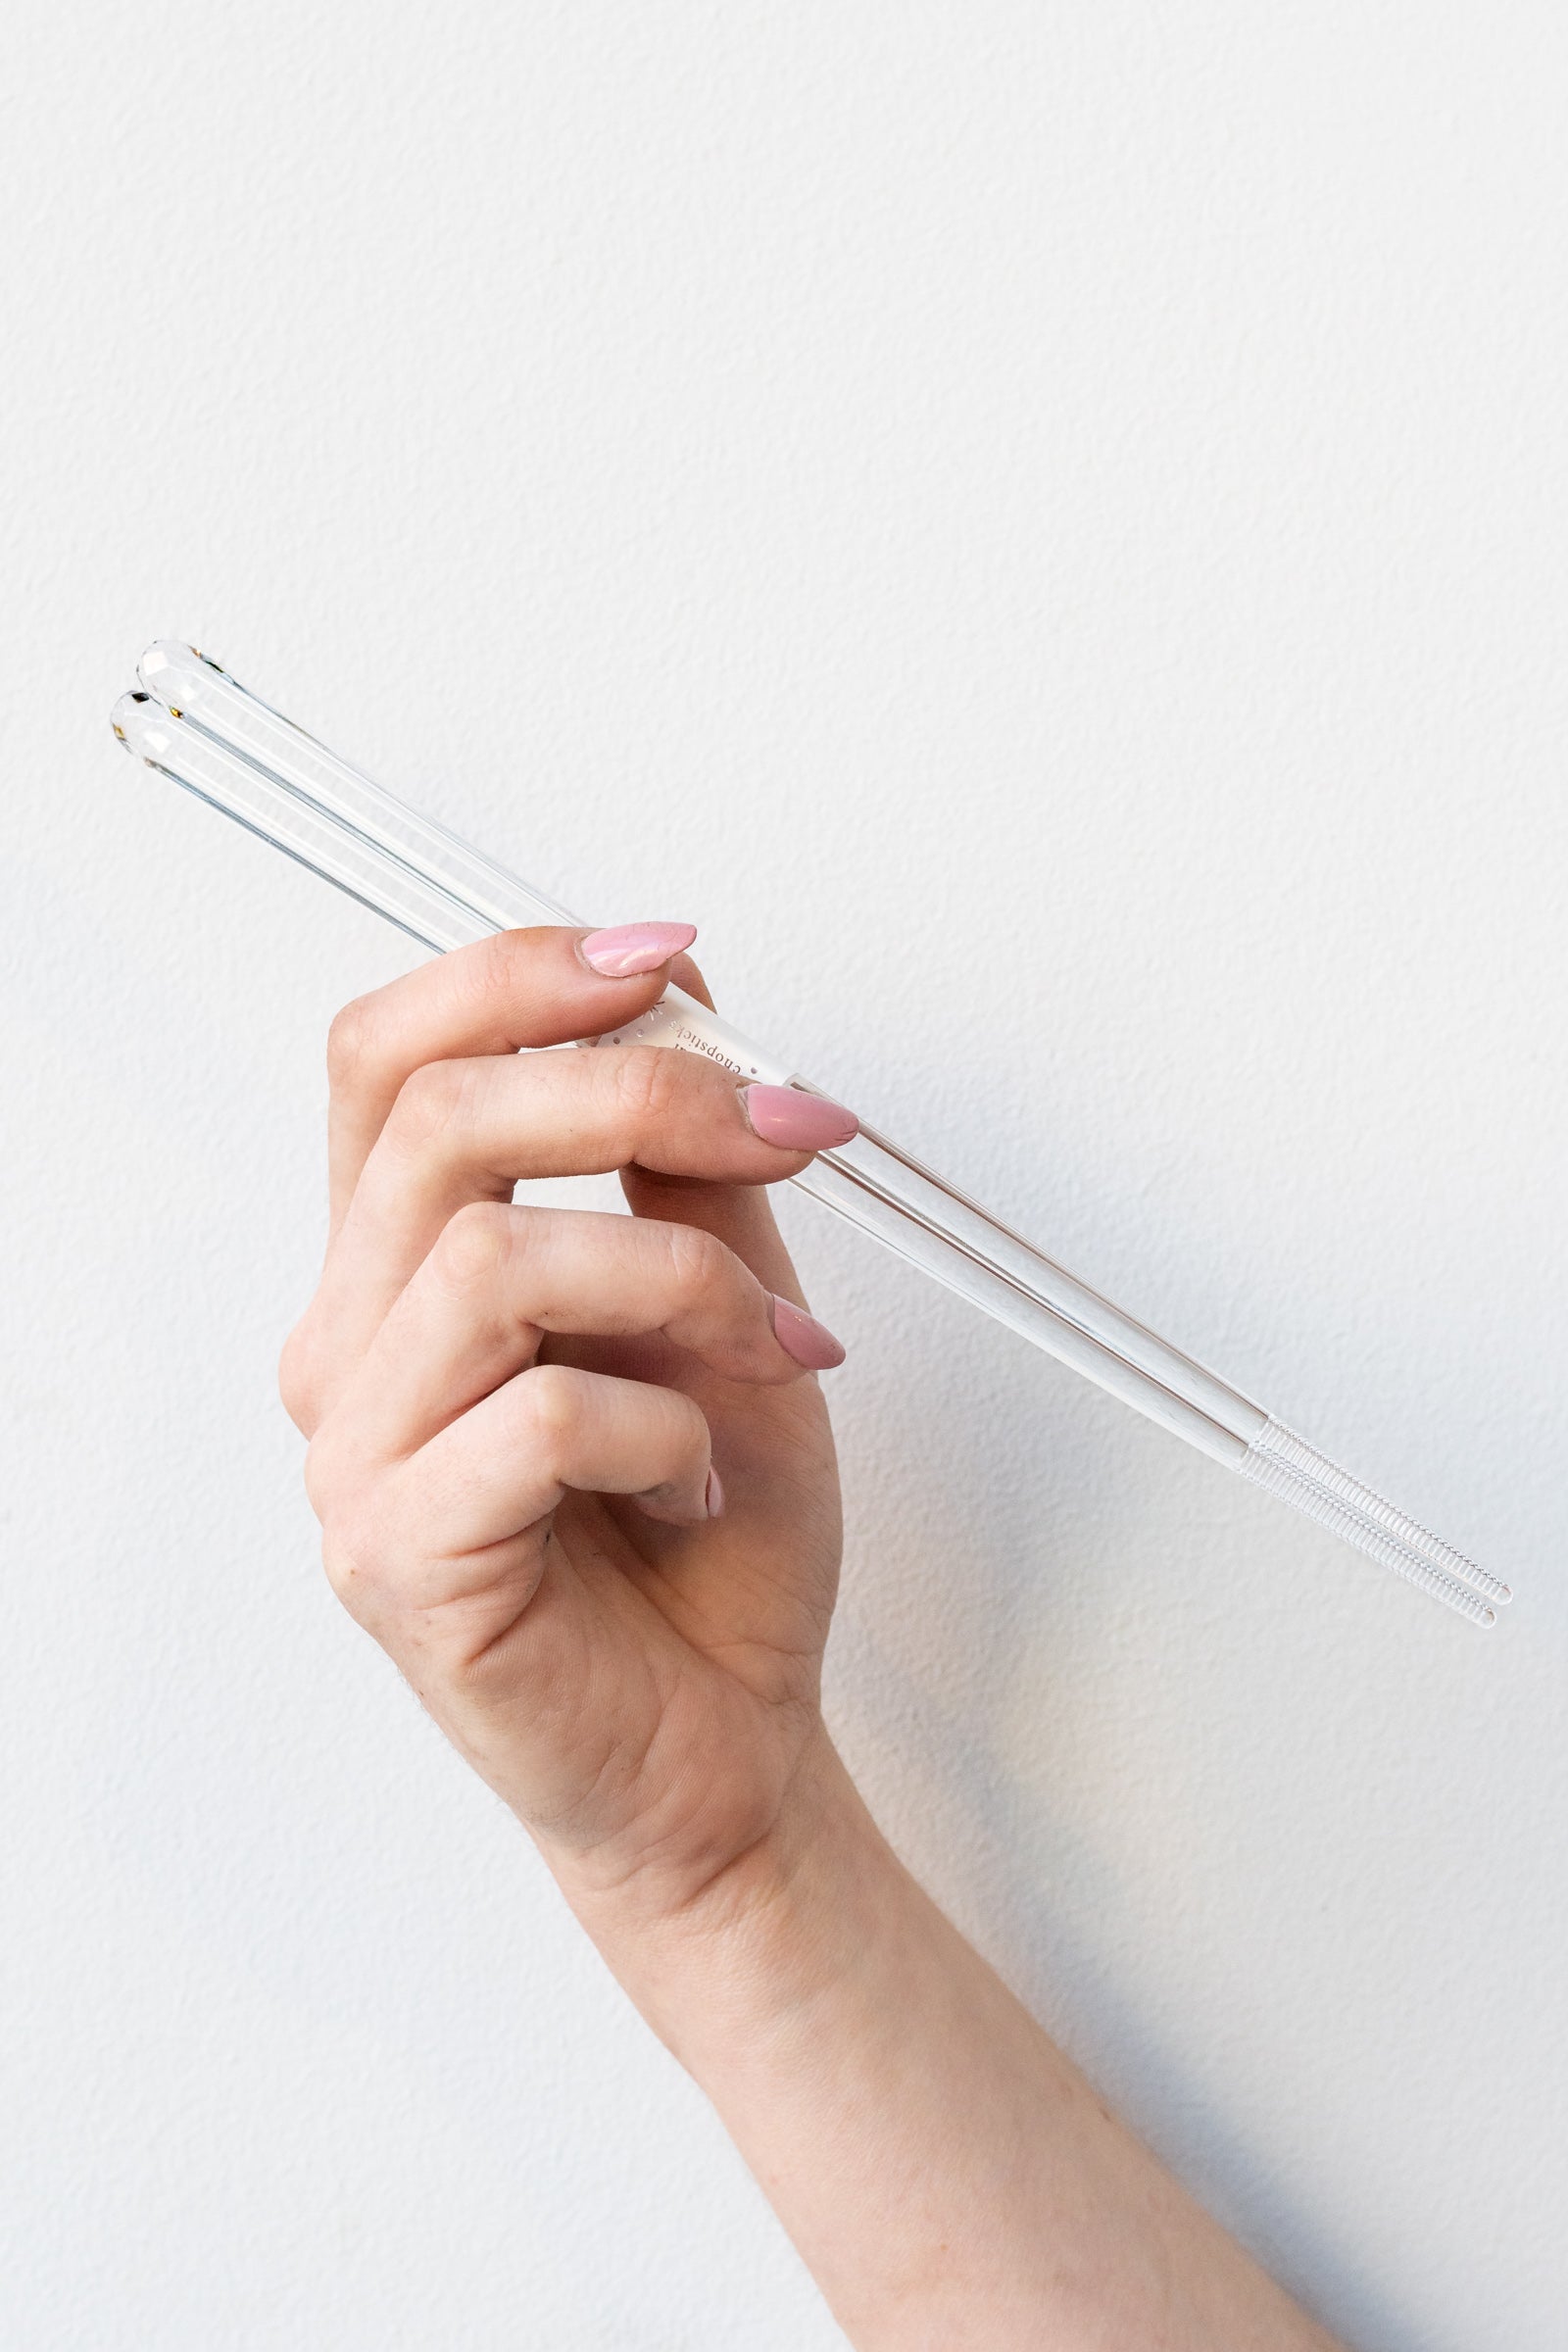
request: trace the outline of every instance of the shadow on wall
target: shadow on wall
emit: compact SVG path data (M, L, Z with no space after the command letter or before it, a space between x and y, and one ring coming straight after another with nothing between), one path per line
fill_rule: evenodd
M851 1361L834 1392L850 1522L845 1583L829 1655L828 1705L835 1732L874 1809L905 1858L1152 2144L1288 2285L1364 2341L1416 2343L1351 2248L1312 2222L1323 2201L1303 2167L1233 2123L1214 2085L1247 2066L1207 2026L1183 2034L1181 1971L1233 1979L1239 1958L1193 1890L1213 1864L1234 1877L1222 1824L1209 1819L1193 1868L1192 1826L1212 1808L1213 1758L1204 1754L1205 1707L1253 1712L1259 1740L1336 1743L1315 1695L1335 1672L1344 1628L1312 1600L1306 1575L1281 1601L1279 1565L1316 1566L1328 1539L1258 1495L901 1269L880 1268L852 1238L816 1230L797 1240L802 1257L834 1256L820 1295L860 1294L865 1312L838 1307L848 1325L888 1328L890 1283L918 1323L919 1343L879 1367ZM1293 1701L1267 1658L1301 1634L1308 1653ZM1293 1838L1280 1824L1282 1885L1297 1872ZM1288 1984L1271 2023L1287 2038L1292 2015ZM1241 1899L1265 1913L1270 1889L1254 1886ZM1238 1809L1269 1800L1241 1788ZM1212 2010L1212 1979L1193 2005ZM1302 2003L1301 2039L1316 2022Z

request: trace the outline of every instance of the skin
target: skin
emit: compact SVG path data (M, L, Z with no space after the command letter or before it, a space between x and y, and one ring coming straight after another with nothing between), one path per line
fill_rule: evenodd
M310 1444L306 1476L333 1590L398 1664L433 1718L529 1831L572 1909L644 2016L705 2087L858 2352L1332 2352L1332 2344L1139 2144L903 1869L867 1815L822 1726L818 1687L841 1552L838 1479L823 1396L773 1298L804 1305L763 1189L808 1161L754 1132L732 1076L698 1056L639 1047L519 1057L517 1051L613 1031L653 1004L671 980L707 998L686 958L614 979L588 967L579 931L512 932L442 958L345 1009L329 1038L331 1234L318 1291L283 1353L282 1396ZM618 1169L631 1217L513 1206L518 1179Z

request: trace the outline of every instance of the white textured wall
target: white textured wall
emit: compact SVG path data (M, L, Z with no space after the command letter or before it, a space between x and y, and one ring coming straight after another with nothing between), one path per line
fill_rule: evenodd
M852 1540L831 1676L835 1725L892 1835L1050 2024L1216 2209L1367 2352L1560 2352L1568 2326L1568 2038L1563 1420L1568 530L1562 12L1535 5L958 4L145 5L21 0L4 40L4 1024L0 2067L0 2335L10 2352L818 2352L837 2333L712 2121L580 1943L530 1851L326 1594L271 1367L319 1244L320 1033L337 1003L400 968L395 935L122 760L104 716L148 637L175 631L599 919L689 915L725 1006L875 1119L1518 1585L1513 1618L1482 1638L798 1205L789 1212L814 1301L853 1350L836 1384Z

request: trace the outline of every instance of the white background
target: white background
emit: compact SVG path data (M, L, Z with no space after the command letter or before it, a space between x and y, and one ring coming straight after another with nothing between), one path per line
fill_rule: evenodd
M1223 2218L1367 2352L1558 2352L1568 2337L1568 1769L1562 1405L1568 509L1562 13L1536 5L958 4L82 5L22 0L4 45L4 1186L0 2336L10 2351L817 2352L841 2339L703 2103L624 2007L523 1841L326 1594L271 1367L319 1248L320 1039L335 1005L402 966L396 935L122 759L105 717L149 637L175 632L597 920L687 916L732 1015L1519 1588L1511 1620L1480 1636L797 1203L786 1204L813 1302L852 1348L834 1384L852 1533L830 1678L834 1726L895 1841L1070 2049Z

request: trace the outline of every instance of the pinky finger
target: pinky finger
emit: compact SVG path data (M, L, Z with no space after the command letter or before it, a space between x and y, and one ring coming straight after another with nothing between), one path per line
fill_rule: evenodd
M632 1495L651 1516L680 1524L698 1524L721 1509L721 1494L710 1468L710 1438L705 1417L691 1398L673 1390L547 1363L522 1371L441 1431L402 1466L395 1478L401 1549L424 1562L443 1590L408 1596L425 1606L471 1592L492 1573L480 1554L547 1519L569 1490Z

